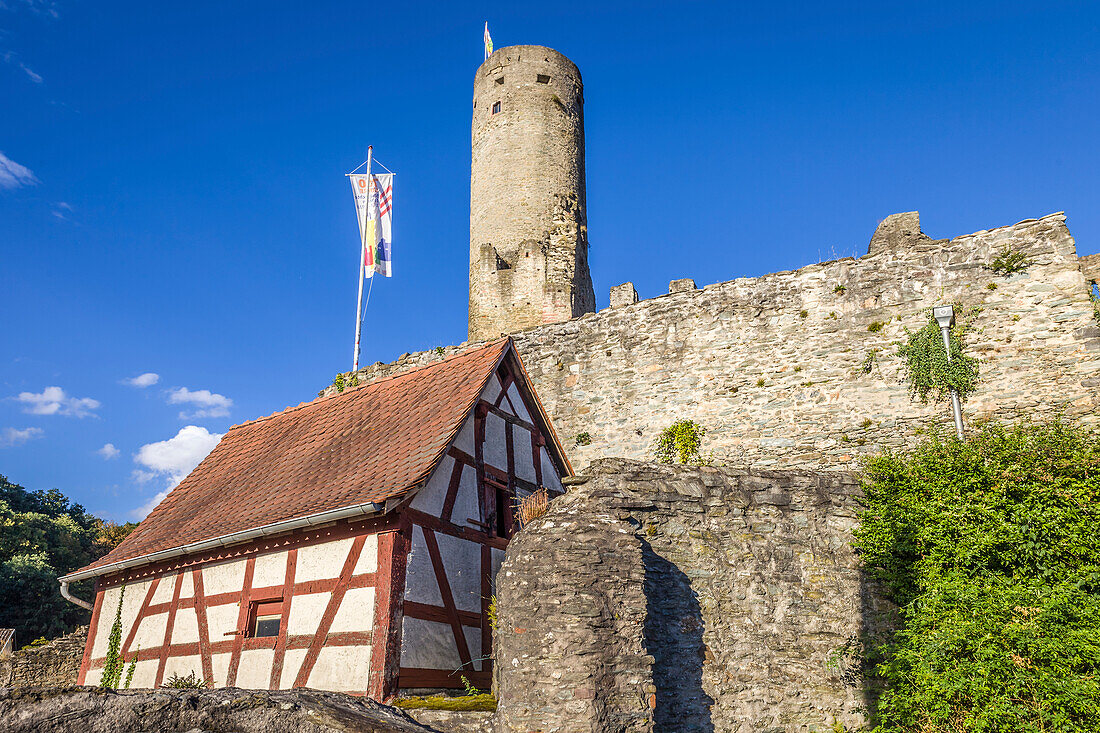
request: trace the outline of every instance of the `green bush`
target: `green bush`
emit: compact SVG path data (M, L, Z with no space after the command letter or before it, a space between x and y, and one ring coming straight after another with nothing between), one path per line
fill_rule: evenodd
M899 606L902 625L891 642L878 650L882 660L876 669L888 685L878 703L878 732L951 733L958 731L1082 732L1100 730L1100 435L1059 421L1047 424L985 425L964 442L943 434L931 436L908 454L886 454L870 459L864 469L864 509L854 542L866 568Z
M978 359L964 355L962 340L968 329L965 322L959 323L950 330L951 358L949 363L944 347L940 328L929 310L928 320L924 327L914 333L907 328L908 340L899 349L910 384L911 396L926 403L930 396L938 400L946 396L951 389L955 389L963 401L976 388L978 377Z
M187 677L174 674L160 686L165 688L182 689L205 689L210 686L207 681L200 677L199 678L193 669Z
M693 421L685 419L676 422L662 431L657 440L654 449L654 455L657 461L663 463L697 464L706 463L700 453L701 441L706 432L705 428Z

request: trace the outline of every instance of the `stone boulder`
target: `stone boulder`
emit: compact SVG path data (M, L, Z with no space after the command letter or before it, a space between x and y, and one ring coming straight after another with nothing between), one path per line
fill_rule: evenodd
M309 689L266 691L226 688L211 690L105 690L94 687L0 689L0 729L9 733L197 733L201 732L266 733L413 733L433 730L419 724L403 712L366 698Z

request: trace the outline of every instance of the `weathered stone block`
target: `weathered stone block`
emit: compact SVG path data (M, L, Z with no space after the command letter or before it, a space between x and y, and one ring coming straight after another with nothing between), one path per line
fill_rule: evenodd
M639 301L638 294L632 282L626 282L621 285L610 288L610 305L612 308L631 305Z

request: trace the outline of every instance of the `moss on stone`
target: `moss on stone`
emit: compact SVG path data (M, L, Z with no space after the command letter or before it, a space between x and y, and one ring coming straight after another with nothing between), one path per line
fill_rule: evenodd
M394 707L406 709L461 711L479 711L492 712L496 710L497 702L495 695L488 693L453 697L439 695L422 697L415 697L398 698L391 703Z

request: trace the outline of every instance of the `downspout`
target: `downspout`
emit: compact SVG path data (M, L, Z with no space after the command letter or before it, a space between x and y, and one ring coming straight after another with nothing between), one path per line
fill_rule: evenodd
M93 610L93 605L71 594L69 590L69 581L63 579L59 579L61 596L72 603L88 610Z

